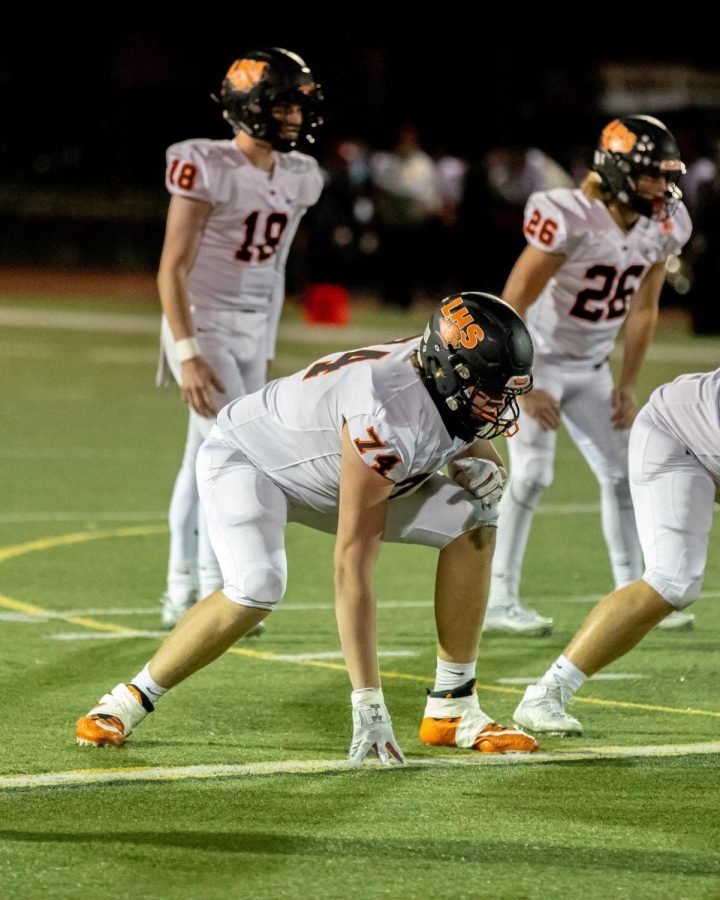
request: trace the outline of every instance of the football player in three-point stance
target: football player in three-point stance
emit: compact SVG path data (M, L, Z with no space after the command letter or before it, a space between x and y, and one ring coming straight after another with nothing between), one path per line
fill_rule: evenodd
M502 503L485 630L547 635L554 621L521 604L519 594L522 562L535 509L543 490L552 480L558 426L562 421L599 482L603 530L616 588L634 581L642 574L642 561L629 489L627 452L630 427L636 414L634 386L655 328L667 257L678 253L689 238L692 226L675 182L685 170L674 137L660 121L647 116L630 116L610 122L602 132L592 171L578 190L561 188L532 194L527 203L524 230L528 244L510 273L503 296L527 322L536 349L533 392L521 402L522 430L509 446L511 475ZM624 356L618 382L614 386L608 358L624 322ZM691 627L692 615L678 611L665 619L664 628Z
M79 744L119 746L167 690L221 654L278 606L286 588L285 526L291 520L337 535L334 554L336 613L340 640L351 682L353 736L348 759L359 764L371 750L385 763L404 761L384 699L378 664L373 569L383 541L426 545L439 550L435 592L435 615L438 639L435 684L427 699L419 736L427 744L495 752L534 751L538 744L521 730L500 727L481 710L475 690L476 656L488 589L498 503L504 478L501 461L489 440L515 431L519 397L532 388L532 342L523 321L503 300L482 293L465 293L446 298L434 314L422 336L328 356L224 407L198 455L198 483L213 545L222 570L224 586L191 608L147 665L129 684L119 684L76 724ZM437 473L447 463L449 476Z
M235 132L234 140L197 139L174 144L167 151L166 184L171 196L158 279L163 314L162 337L164 356L190 410L186 443L169 510L170 544L167 587L162 614L163 624L171 627L197 598L211 593L223 583L198 506L195 466L198 449L212 426L217 410L230 400L258 389L266 382L267 363L274 355L277 327L284 296L284 268L289 249L302 215L319 199L323 181L317 161L296 149L311 141L320 123L321 92L304 60L285 49L250 52L232 64L223 83L220 100L224 116Z
M715 501L720 489L720 368L714 372L682 376L654 391L633 424L630 439L630 484L645 567L642 577L604 597L590 614L568 646L537 684L529 686L513 717L521 725L537 731L565 734L582 733L582 724L565 710L566 704L589 676L629 651L672 610L684 610L697 599L702 586Z

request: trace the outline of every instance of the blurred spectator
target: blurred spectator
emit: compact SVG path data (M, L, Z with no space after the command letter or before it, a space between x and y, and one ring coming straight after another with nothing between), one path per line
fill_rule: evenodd
M427 290L436 296L444 296L455 290L461 290L463 286L461 274L462 258L462 250L458 237L459 212L463 201L468 167L467 161L438 148L433 152L436 185L440 200L440 213L429 221L429 229L431 248L427 261L429 269Z
M693 319L693 329L696 334L720 334L720 310L717 299L720 282L720 143L716 143L714 158L702 158L696 161L681 182L683 193L687 196L688 190L694 206L694 232L689 254L683 259L691 285L688 300Z
M471 166L467 175L465 193L459 216L461 234L459 239L462 250L462 264L461 279L469 286L476 282L478 270L482 272L485 289L500 294L508 273L525 244L522 229L524 205L532 192L559 187L575 187L575 181L558 163L538 148L509 144L491 149Z
M388 304L405 309L409 308L414 298L416 288L427 285L433 267L430 223L441 214L443 204L437 180L434 161L420 146L417 130L411 125L404 125L400 129L392 152L376 152L371 158L371 174L374 187L378 227L380 236L381 272L383 299Z
M378 239L373 226L374 212L368 148L362 141L343 139L332 144L323 161L325 187L319 203L309 213L305 222L309 246L308 275L312 282L333 282L345 285L369 284L373 281L373 262L378 246Z

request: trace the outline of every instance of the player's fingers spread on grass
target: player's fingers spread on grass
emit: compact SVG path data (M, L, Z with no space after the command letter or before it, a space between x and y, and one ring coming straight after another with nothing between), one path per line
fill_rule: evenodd
M404 764L408 761L397 743L393 743L389 741L384 744L389 755L388 763L397 765Z
M360 740L354 740L351 745L348 758L348 762L352 765L361 765L363 761L369 752L374 749L374 745L367 739Z

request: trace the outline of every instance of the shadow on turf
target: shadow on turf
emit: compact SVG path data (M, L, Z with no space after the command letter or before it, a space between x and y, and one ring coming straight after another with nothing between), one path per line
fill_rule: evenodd
M523 841L513 842L475 840L469 841L442 840L420 841L411 839L321 838L304 835L291 836L282 834L233 832L220 834L196 831L178 831L171 834L138 831L107 833L58 833L0 830L0 840L44 844L95 844L102 845L123 844L209 851L234 854L389 860L417 857L422 860L482 862L484 857L495 865L505 862L516 866L521 859L524 866L606 870L611 869L658 874L692 875L697 877L720 876L720 859L709 859L666 850L615 850L539 844L532 847Z

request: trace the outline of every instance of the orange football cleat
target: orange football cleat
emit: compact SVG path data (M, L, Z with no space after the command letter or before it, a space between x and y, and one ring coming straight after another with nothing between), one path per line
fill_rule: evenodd
M139 689L133 685L121 683L100 699L95 707L76 722L76 740L79 745L100 747L111 746L121 746L129 735L153 708L152 704L147 700Z
M521 730L513 727L503 727L497 724L480 709L475 689L475 678L451 692L429 692L423 720L420 727L419 736L424 743L435 746L445 746L472 749L482 752L504 753L537 751L540 747L535 739Z

